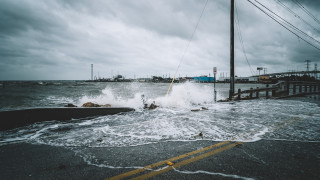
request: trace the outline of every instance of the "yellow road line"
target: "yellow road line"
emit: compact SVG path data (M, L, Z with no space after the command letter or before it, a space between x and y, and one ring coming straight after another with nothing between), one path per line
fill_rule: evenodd
M226 142L221 142L204 148L197 150L184 154L162 161L149 165L148 165L141 169L138 169L127 172L110 178L106 178L109 180L114 180L123 178L134 175L135 174L142 172L146 170L151 169L155 167L161 166L162 165L169 161L175 161L180 159L183 158L199 153L210 149L224 145L230 143L230 141L224 141Z
M138 180L150 178L157 175L167 172L173 169L173 167L176 168L180 167L185 165L202 159L207 157L221 152L236 146L236 145L241 144L242 144L241 142L237 142L220 148L206 153L200 155L193 158L188 159L180 162L161 170L157 171L153 171L147 174L142 175L132 179L134 180Z

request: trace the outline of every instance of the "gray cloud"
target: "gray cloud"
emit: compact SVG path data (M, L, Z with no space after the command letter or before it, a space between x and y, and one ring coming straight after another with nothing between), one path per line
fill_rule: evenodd
M96 75L108 77L119 72L128 77L138 77L156 75L174 74L186 48L206 0L122 0L68 1L58 0L42 1L28 0L24 1L10 0L2 0L0 6L0 79L90 79L90 64L94 64ZM268 67L268 72L284 71L291 69L303 70L305 59L310 59L315 63L319 63L320 51L314 48L295 36L257 9L246 0L237 2L242 37L249 62L254 70L258 66ZM209 0L208 4L189 48L184 56L178 74L185 75L199 75L212 73L212 67L217 66L219 72L227 72L229 68L229 24L230 2L223 0ZM273 1L259 0L280 15L320 41L320 35ZM243 54L236 30L235 44L236 52L236 75L241 76L252 75ZM318 11L320 3L312 0L299 1L320 20L320 15ZM309 22L320 29L318 25L292 2L282 0L285 4Z

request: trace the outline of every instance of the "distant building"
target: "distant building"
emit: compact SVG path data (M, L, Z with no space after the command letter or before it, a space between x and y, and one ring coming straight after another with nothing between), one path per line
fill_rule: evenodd
M137 81L140 82L151 82L152 79L150 78L137 78Z
M260 76L259 77L259 82L262 83L270 83L273 81L269 78L271 77L267 75L262 75Z
M243 83L252 82L250 83L254 82L258 82L258 77L235 77L235 82L239 83ZM230 77L219 77L218 81L221 82L230 82Z
M258 82L258 77L249 77L249 82Z
M201 77L195 77L192 79L196 82L202 82L200 83L209 82L213 82L213 77L199 76Z

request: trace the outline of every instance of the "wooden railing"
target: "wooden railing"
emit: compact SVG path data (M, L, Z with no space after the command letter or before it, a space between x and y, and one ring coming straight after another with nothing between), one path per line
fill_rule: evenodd
M284 98L302 96L316 94L320 94L320 83L318 82L303 82L291 81L293 82L287 81L283 81L276 84L271 85L267 84L265 88L251 88L250 90L246 90L242 91L241 89L238 89L238 92L234 94L232 100L245 100L249 99L266 98Z

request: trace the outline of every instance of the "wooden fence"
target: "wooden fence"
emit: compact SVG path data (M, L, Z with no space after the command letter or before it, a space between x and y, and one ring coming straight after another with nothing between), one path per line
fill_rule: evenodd
M267 98L282 98L295 97L309 95L316 94L320 94L320 84L318 81L317 83L313 82L302 82L292 81L294 82L287 81L283 81L273 85L266 84L266 88L251 88L250 90L246 90L242 91L241 89L238 89L238 92L234 94L232 100L244 100L248 99Z

